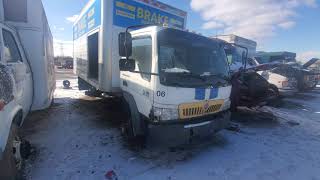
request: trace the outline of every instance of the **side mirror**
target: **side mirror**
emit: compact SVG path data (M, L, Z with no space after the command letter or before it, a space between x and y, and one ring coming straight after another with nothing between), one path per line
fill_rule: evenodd
M121 57L125 57L127 58L131 56L132 54L132 37L130 33L126 32L121 32L119 35L118 39L119 41L119 54Z
M135 60L133 59L128 59L124 58L126 59L120 59L119 64L120 71L134 71L135 69Z

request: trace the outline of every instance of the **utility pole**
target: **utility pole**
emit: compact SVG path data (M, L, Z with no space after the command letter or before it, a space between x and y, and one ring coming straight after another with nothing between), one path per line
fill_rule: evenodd
M56 43L60 46L60 62L63 63L64 55L64 44L62 42L58 42L60 43Z

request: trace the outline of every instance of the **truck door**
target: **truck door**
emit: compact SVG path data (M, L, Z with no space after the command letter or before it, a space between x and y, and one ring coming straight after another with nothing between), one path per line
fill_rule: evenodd
M3 55L3 59L12 72L15 80L16 92L14 92L14 96L19 104L23 107L23 114L26 115L30 108L32 101L33 95L32 91L33 89L32 76L30 68L27 62L23 52L22 47L14 31L10 29L3 26L1 31L3 44L2 49Z
M152 44L152 40L151 36L145 36L141 37L133 38L132 45L132 57L136 63L136 67L135 71L144 72L146 73L139 73L123 72L122 77L123 81L122 86L124 90L129 92L134 98L138 107L139 111L146 116L148 116L150 112L150 108L152 107L153 99L153 92L151 84L152 84L152 76L148 73L152 72Z

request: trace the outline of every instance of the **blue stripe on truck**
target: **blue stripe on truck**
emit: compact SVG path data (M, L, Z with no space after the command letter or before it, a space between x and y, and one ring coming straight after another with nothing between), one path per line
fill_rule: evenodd
M75 40L82 36L83 35L96 28L101 25L101 0L96 0L91 6L84 14L78 22L73 28L73 39Z
M195 99L198 100L204 100L205 98L205 93L206 89L202 88L196 88L195 91Z
M218 93L219 89L217 88L214 88L210 89L210 99L214 99L218 97Z
M144 4L131 0L114 0L113 17L113 24L117 26L124 27L147 24L165 24L173 28L184 29L185 27L185 20L186 16L184 17L178 16Z

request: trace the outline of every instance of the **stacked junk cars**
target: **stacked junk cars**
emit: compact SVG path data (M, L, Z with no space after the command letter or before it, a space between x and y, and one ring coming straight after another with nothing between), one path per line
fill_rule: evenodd
M234 35L220 35L211 38L221 39L227 43L225 50L230 67L232 88L231 99L232 103L231 106L232 110L236 110L240 106L253 107L265 105L272 101L284 96L289 96L299 92L308 91L313 90L317 85L320 79L320 71L318 67L320 62L318 58L314 58L308 61L304 64L300 64L296 59L296 54L291 52L256 52L257 43L254 41Z

